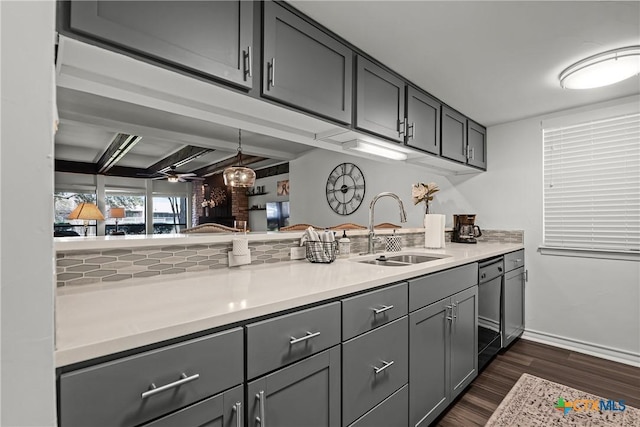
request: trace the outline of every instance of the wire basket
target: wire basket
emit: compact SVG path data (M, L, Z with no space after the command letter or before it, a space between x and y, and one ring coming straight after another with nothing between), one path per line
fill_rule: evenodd
M306 252L306 259L314 263L329 263L333 262L336 258L337 250L337 242L308 241L305 242Z

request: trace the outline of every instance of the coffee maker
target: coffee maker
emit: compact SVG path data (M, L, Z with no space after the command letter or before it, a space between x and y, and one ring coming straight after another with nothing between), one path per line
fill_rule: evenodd
M452 242L463 243L477 243L476 238L482 236L482 233L480 229L475 223L475 214L460 214L456 215L453 215L453 227Z

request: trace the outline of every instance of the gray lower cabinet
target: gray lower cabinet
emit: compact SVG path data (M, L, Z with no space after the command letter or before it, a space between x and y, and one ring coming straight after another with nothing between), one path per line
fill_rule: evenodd
M59 424L63 427L101 427L125 427L136 426L179 410L239 385L244 382L243 351L243 328L236 328L229 331L187 341L155 350L61 374L59 381ZM182 413L179 417L191 420L189 412L194 410L194 417L198 417L201 409L196 405Z
M275 426L280 427L334 427L340 425L341 381L341 355L340 346L336 346L301 361L251 382L247 385L247 406L248 412L247 427Z
M405 117L405 84L403 80L363 57L357 56L356 91L356 105L355 124L356 128L368 131L401 143L404 143L405 131L404 121Z
M144 425L144 427L226 427L244 426L243 416L244 410L244 386L239 386L226 392L210 398Z
M71 2L69 25L71 31L111 44L143 56L230 82L245 88L252 88L253 25L253 2L239 0L229 1L134 1L75 0Z
M441 156L453 160L463 163L467 163L467 130L466 117L459 113L445 106L442 106L441 125Z
M440 113L441 103L411 86L407 86L407 132L405 145L423 151L436 155L440 154Z
M409 319L410 364L409 373L410 392L409 397L409 426L428 426L477 375L477 285L451 296L431 304L410 314Z
M353 55L352 50L321 30L275 2L264 2L262 85L262 96L347 124L351 124L352 102Z
M524 309L525 299L525 267L520 267L505 274L503 285L503 304L502 317L503 315L502 347L505 348L523 333L525 324L525 313Z
M408 317L404 317L343 343L343 398L342 402L343 414L343 426L347 426L406 384L408 380Z

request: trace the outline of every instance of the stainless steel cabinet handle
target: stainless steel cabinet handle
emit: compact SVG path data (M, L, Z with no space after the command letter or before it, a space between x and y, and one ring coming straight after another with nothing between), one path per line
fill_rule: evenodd
M383 366L379 367L380 368L373 366L373 367L375 374L378 374L382 372L391 366L395 363L393 360L388 362L381 360L382 363L383 361Z
M314 333L307 331L305 336L298 338L296 338L292 336L290 339L290 345L305 341L318 336L322 333L320 332L316 332Z
M242 420L242 403L238 401L233 406L233 410L236 414L236 427L243 427Z
M259 417L256 417L255 421L259 423L260 423L261 427L266 427L266 422L265 401L264 392L262 389L260 392L256 394L256 397L259 401Z
M385 312L394 308L394 305L382 305L382 307L378 308L372 308L374 314L380 314Z
M472 146L470 149L471 156L471 160L475 160L475 150Z
M406 128L407 120L405 119L401 120L398 120L398 128L397 128L399 136L403 136L406 135Z
M268 83L271 87L275 87L275 57L273 57L271 61L268 65L269 69L268 70L268 74L269 78L268 79Z
M414 139L416 134L416 129L415 122L412 122L411 125L408 126L408 129L411 130L410 135L408 132L407 138L410 139Z
M528 270L525 270L523 273L523 278L525 282L528 282Z
M452 305L449 305L445 307L446 310L445 315L447 320L452 321L453 319L452 315L453 315ZM449 315L449 310L451 310L451 315Z
M457 321L457 319L459 312L458 301L457 301L453 304L452 313L454 321ZM454 312L454 308L455 310L455 315Z
M519 263L523 261L521 260L523 259L520 258L512 260L514 263Z
M247 53L247 58L248 68L245 73L248 77L252 77L252 47L250 46L248 46Z
M187 376L185 373L181 373L181 379L174 382L158 387L153 383L150 385L149 390L141 394L142 399L144 399L167 390L177 387L181 385L198 379L200 374L195 374L191 376Z

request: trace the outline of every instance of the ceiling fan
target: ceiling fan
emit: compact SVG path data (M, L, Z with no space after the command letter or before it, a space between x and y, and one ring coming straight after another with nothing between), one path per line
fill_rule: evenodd
M175 171L176 167L171 165L169 172L159 171L155 173L163 175L162 176L151 178L154 179L164 179L166 178L168 182L173 182L171 183L180 182L185 182L188 180L204 181L206 179L199 177L194 173L178 173Z

